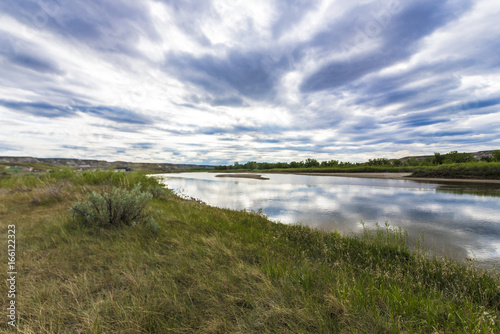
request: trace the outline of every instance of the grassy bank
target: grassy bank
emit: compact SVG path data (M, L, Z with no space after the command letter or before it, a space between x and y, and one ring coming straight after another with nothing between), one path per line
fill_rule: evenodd
M287 168L280 168L257 170L249 170L243 169L227 171L216 171L220 173L223 172L225 173L230 172L240 173L245 172L272 173L377 173L388 172L401 173L406 172L410 173L415 171L417 167L402 167L380 166L360 166L358 167L321 167Z
M74 173L70 171L41 177L27 176L0 179L0 216L2 235L7 236L7 225L16 224L17 268L18 276L16 301L20 333L297 333L499 333L500 297L500 276L495 273L480 272L469 266L434 258L428 258L408 248L404 231L389 229L370 231L359 237L348 237L335 233L325 233L307 228L273 223L260 214L210 207L198 201L182 199L158 186L155 179L136 173ZM131 190L139 181L143 191L152 193L154 199L149 203L148 212L161 229L157 231L135 225L109 229L88 227L76 223L69 214L71 206L92 191L105 192L115 187ZM6 310L7 298L5 290L1 294L2 309ZM9 329L4 316L0 331ZM3 237L0 246L6 250L7 241Z
M474 179L500 179L500 163L496 162L484 163L469 163L445 165L436 166L420 167L415 170L412 175L414 177L441 178L451 178Z
M233 172L237 173L246 172L273 173L412 173L412 177L432 178L469 179L500 179L500 163L496 162L471 162L473 163L450 164L446 165L432 166L399 167L391 166L369 166L347 167L319 167L297 168L289 168L281 169L277 168L265 170L248 170L242 169L231 171L224 171L225 173L229 172Z

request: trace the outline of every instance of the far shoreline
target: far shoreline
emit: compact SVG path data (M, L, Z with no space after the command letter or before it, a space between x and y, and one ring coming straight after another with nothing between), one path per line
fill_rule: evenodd
M292 174L301 175L324 176L344 177L363 178L385 179L390 180L390 179L397 180L427 181L430 182L452 182L475 183L485 183L500 184L500 180L490 179L469 179L459 178L455 179L449 178L438 178L416 177L411 177L411 173L389 173L384 173L294 173Z
M336 173L300 172L296 173L270 172L264 171L263 174L287 174L300 175L321 176L340 177L363 178L394 180L403 180L420 181L431 182L462 183L477 183L496 184L500 184L500 180L492 179L480 179L450 178L439 178L417 177L411 177L412 173L398 173L384 172L376 173L378 172L370 173ZM216 175L216 177L252 178L253 179L265 179L260 174L249 172L244 174L240 173L230 173Z

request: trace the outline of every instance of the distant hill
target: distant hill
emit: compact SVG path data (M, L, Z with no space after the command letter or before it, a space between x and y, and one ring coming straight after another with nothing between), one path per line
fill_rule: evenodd
M23 157L0 157L0 163L17 164L43 164L58 167L69 167L85 169L106 168L106 169L110 168L127 167L133 170L162 171L182 170L189 169L213 169L213 166L204 165L184 164L158 163L142 163L119 161L110 162L102 160L77 159L65 158L45 158Z
M23 157L0 157L0 163L17 164L43 164L58 167L72 167L78 169L90 169L103 168L108 169L112 168L127 167L133 170L146 171L170 171L192 169L214 169L214 166L205 165L185 164L159 163L142 163L119 161L110 162L102 160L79 159L63 158L45 158ZM494 150L485 151L471 152L475 159L479 160L483 157L491 157ZM422 155L420 156L409 156L398 159L403 162L413 158L417 160L422 160L435 155ZM397 159L389 159L393 161Z

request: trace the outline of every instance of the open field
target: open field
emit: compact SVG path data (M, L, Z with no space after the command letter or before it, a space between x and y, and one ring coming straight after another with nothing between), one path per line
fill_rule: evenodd
M500 277L498 273L477 270L472 266L427 256L419 249L409 249L405 232L396 228L384 227L358 237L322 232L304 227L273 223L261 214L210 207L199 201L182 199L160 186L156 180L137 173L86 172L61 171L44 176L27 176L0 178L0 216L2 235L7 235L7 225L15 225L18 275L16 302L20 333L270 333L499 333L500 297ZM153 194L147 211L160 227L159 231L137 225L114 228L89 227L76 222L70 214L70 207L91 192L105 193L116 187L129 190L140 182L142 191ZM5 290L0 297L4 311L8 302ZM0 331L9 331L5 318L0 325ZM1 238L0 247L6 249L6 238Z

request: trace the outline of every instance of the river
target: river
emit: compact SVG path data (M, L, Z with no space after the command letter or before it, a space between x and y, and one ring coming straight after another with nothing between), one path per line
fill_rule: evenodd
M288 224L302 224L328 231L336 230L345 234L360 233L364 227L373 228L377 222L382 226L387 222L392 226L400 226L407 230L411 239L415 239L423 233L426 247L439 256L446 256L463 262L466 258L474 258L480 266L495 267L500 264L500 184L444 183L436 183L407 180L393 180L345 177L298 175L288 174L262 174L267 180L239 178L219 178L213 173L180 173L157 175L169 188L182 195L199 199L210 205L230 209L256 211L260 209L272 220Z

